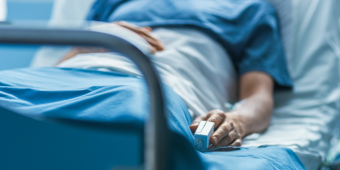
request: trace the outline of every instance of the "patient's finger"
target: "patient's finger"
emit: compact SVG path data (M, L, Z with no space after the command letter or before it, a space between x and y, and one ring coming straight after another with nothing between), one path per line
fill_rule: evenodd
M241 146L242 145L242 141L239 137L239 139L237 139L229 146Z
M159 49L160 51L164 50L164 48L163 44L159 39L155 37L149 32L148 32L143 31L137 34L140 34L143 38L147 38L150 39L155 42L156 42L159 47L160 47Z
M130 30L138 34L146 34L150 32L146 29L141 27L133 27L122 25L121 26Z
M195 132L198 126L201 121L204 121L205 116L204 118L204 116L200 116L196 118L189 127L193 134Z
M234 126L233 123L230 123L226 122L224 123L218 127L218 128L212 135L210 139L210 141L213 145L217 145L222 139L229 135L229 133L233 131L234 130Z
M198 124L202 121L205 121L213 114L210 112L205 115L199 116L194 120L192 124L195 124L193 123Z
M122 21L121 22L117 22L117 24L134 32L140 35L141 36L151 45L158 51L163 51L164 49L163 43L158 39L151 35L150 32L152 31L151 27L139 27L129 23Z
M196 125L194 124L198 125L201 121L205 121L205 116L198 116L192 123L192 125Z
M121 22L117 22L115 23L121 26L137 33L143 33L147 34L151 32L152 30L152 28L150 27L139 27L135 25L124 21L119 21Z
M150 27L143 27L146 29L150 32L152 31L152 28Z
M151 54L155 54L157 51L154 47L151 47Z
M207 121L207 119L211 117L213 113L214 112L210 112L205 115L199 116L192 122L192 125L194 125L194 124L198 126L201 121Z
M223 111L219 110L214 110L210 112L211 114L211 115L207 120L207 121L212 122L214 122L215 123L214 128L216 128L226 119L226 115Z
M108 50L104 48L98 47L75 47L71 50L73 50L79 54L86 53L101 53L108 52Z
M158 51L160 51L164 50L164 48L162 44L157 40L144 35L141 35L146 41Z
M218 147L224 146L227 146L234 142L237 138L239 138L238 134L236 132L232 131L228 134L228 135L223 138L216 144L213 144Z
M151 32L151 27L139 27L134 25L130 23L125 22L121 21L123 22L118 22L117 24L123 27L135 32L139 34L147 34Z
M141 30L143 28L132 28L124 27L128 29L129 29L134 32L141 36L142 37L152 46L158 51L162 51L164 50L164 46L162 42L150 34L148 30L145 29Z
M114 22L114 23L124 27L134 28L138 27L137 26L131 23L123 21L117 21L119 22Z

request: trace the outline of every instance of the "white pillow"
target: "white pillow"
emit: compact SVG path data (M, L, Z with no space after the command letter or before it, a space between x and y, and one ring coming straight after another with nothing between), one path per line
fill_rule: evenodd
M7 13L7 9L6 0L0 0L0 21L5 21L6 19Z
M76 26L81 24L86 18L88 12L95 0L55 0L50 21L49 24L55 26L63 26L61 25L70 26L68 25ZM56 63L70 50L69 48L49 46L45 46L40 48L36 54L31 63L31 67L47 67L52 66Z
M92 5L95 1L96 0L54 0L54 4L51 17L50 23L55 24L66 21L73 21L79 22L84 21Z

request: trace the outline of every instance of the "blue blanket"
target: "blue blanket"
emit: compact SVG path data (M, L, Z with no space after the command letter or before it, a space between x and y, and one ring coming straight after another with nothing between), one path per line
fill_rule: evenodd
M31 68L5 71L0 71L0 106L13 110L19 113L28 115L53 117L102 122L123 123L136 128L143 128L144 120L147 119L149 110L149 102L146 85L143 79L113 72L104 72L93 70L65 69L54 68ZM166 95L168 124L173 133L170 139L172 155L170 159L174 162L169 169L203 169L257 169L261 170L282 169L304 169L303 165L293 151L287 148L275 147L264 147L253 149L243 149L238 151L226 152L211 152L201 153L194 150L192 146L193 140L193 136L189 128L192 119L184 102L170 87L164 85L164 92Z

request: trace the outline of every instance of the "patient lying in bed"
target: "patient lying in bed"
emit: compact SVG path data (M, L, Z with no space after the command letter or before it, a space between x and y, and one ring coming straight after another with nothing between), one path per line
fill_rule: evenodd
M187 1L184 9L179 8L175 1L164 2L160 1L151 5L145 1L131 1L119 6L110 16L106 18L95 11L102 11L101 7L96 9L96 3L92 12L93 19L100 18L104 21L114 21L125 20L144 27L137 26L127 22L116 22L100 28L109 30L119 26L134 32L143 38L150 46L152 54L151 58L158 69L164 83L171 87L185 102L191 114L195 119L190 126L191 131L195 131L199 122L205 120L215 122L215 131L210 139L211 147L222 146L241 146L243 138L249 134L261 132L266 129L269 123L273 106L273 89L288 88L292 87L291 81L288 74L278 30L277 21L274 10L267 4L261 1L254 1L240 2L228 1L220 2L216 1L210 2L211 7L204 7L205 2L195 2L198 6L190 8L191 1ZM96 68L122 72L135 76L140 76L139 72L131 62L117 53L106 53L101 49L95 49L73 48L59 63L58 67L81 68ZM184 15L179 17L169 11L158 11L152 14L151 12L168 3L173 5L172 10ZM227 102L235 102L239 100L246 101L238 109L228 110ZM219 14L210 10L216 8L227 12ZM138 6L146 7L140 11L133 10ZM205 13L205 16L200 18L199 13ZM114 4L108 4L105 8L109 8ZM161 17L157 21L154 17Z
M252 133L263 131L267 128L273 107L273 89L292 88L292 84L287 70L274 9L261 0L245 1L200 1L196 0L178 1L141 1L105 1L98 0L89 15L89 19L105 21L110 23L89 28L94 31L99 31L107 33L121 31L129 32L134 43L147 45L154 54L149 56L156 67L162 79L166 100L166 110L169 128L193 144L193 132L197 127L197 123L203 120L215 122L215 131L210 140L212 147L221 146L240 146L244 137ZM108 53L102 49L91 49L75 48L58 64L59 68L33 68L0 72L0 105L30 116L42 116L126 124L142 129L144 121L148 115L147 89L140 73L131 62L118 53ZM256 149L244 148L235 152L195 152L192 147L190 153L198 155L208 169L303 169L303 166L293 151L287 148L262 146ZM245 101L238 109L228 110L227 102L236 102L241 100Z

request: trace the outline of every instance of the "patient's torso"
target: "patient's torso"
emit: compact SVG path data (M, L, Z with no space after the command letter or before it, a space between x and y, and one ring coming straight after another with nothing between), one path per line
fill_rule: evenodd
M177 29L156 29L154 33L164 42L166 50L155 55L154 60L161 73L164 82L173 88L185 101L190 109L199 115L204 114L213 109L219 109L226 110L223 105L229 101L235 101L236 97L236 73L229 57L223 47L205 34L193 29L187 29L179 28Z
M152 55L152 60L156 66L162 78L163 82L173 88L173 90L183 98L189 109L193 112L195 116L204 114L213 109L219 109L226 110L225 103L236 100L236 73L228 55L221 45L205 34L194 29L174 28L157 28L152 33L159 38L164 44L165 50ZM127 59L116 54L108 53L98 53L94 54L82 54L61 64L61 67L95 68L104 68L112 70L119 71L135 75L141 75L135 66Z

